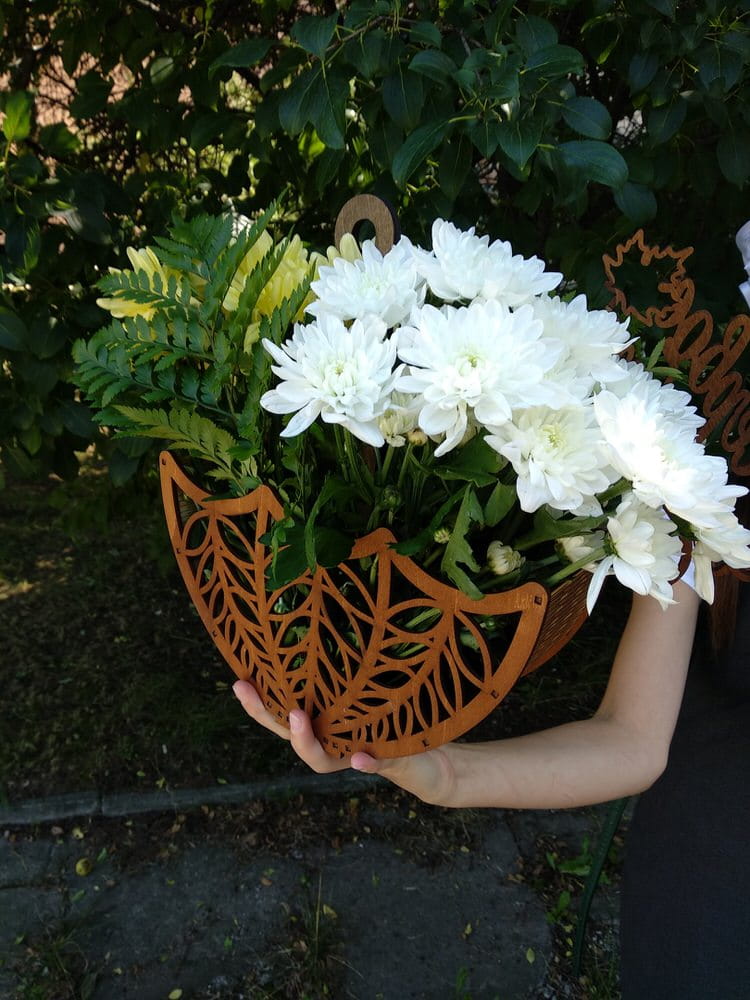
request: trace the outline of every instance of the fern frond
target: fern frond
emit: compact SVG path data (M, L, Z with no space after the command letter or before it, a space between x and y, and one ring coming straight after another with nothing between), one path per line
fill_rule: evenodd
M188 310L192 293L190 284L187 278L170 275L165 283L159 272L150 273L144 270L135 271L125 270L111 272L100 279L96 286L107 296L123 303L129 303L146 308L163 310L173 313L185 314Z
M227 239L222 249L215 248L216 255L211 261L207 283L202 292L203 304L201 311L201 320L207 327L214 328L220 313L222 304L244 259L257 243L261 235L267 228L277 210L277 203L273 202L248 228L243 230L235 236ZM236 314L229 317L227 323L234 333L237 322ZM229 220L231 237L231 217L223 217Z
M174 219L170 231L170 236L157 238L157 255L162 263L181 272L194 274L203 280L209 281L216 261L231 240L232 234L232 218L227 215L217 216L201 215L188 220Z
M188 451L193 456L207 461L221 469L225 475L233 476L231 450L237 446L237 442L230 433L205 416L182 407L174 406L169 409L149 409L119 405L114 408L124 419L118 424L118 435L154 438L170 442L169 447Z
M314 275L315 267L311 266L304 280L292 293L289 297L285 298L270 317L262 317L260 324L260 338L271 339L274 343L279 344L291 326L307 298Z

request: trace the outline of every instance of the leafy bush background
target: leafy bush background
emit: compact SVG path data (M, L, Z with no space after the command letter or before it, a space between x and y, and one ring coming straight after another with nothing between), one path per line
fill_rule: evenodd
M107 319L95 304L94 284L109 266L123 266L128 244L143 245L164 232L173 213L219 212L229 206L252 215L283 192L285 221L318 247L328 245L339 207L355 192L372 191L391 200L408 235L428 243L430 221L438 214L508 240L523 254L538 253L576 282L594 304L603 305L601 255L642 225L650 241L697 248L689 264L702 302L720 319L743 308L736 287L742 275L733 233L750 215L750 10L747 3L677 3L673 0L563 0L557 3L462 0L357 0L339 5L267 0L247 4L62 0L0 0L2 88L0 138L0 466L15 475L75 474L75 453L96 438L116 482L131 476L147 442L112 442L101 435L71 384L70 344Z

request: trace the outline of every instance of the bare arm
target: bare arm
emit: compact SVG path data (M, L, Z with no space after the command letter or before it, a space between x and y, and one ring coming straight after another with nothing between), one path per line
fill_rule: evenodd
M453 807L557 808L579 806L636 793L649 786L663 770L680 705L693 640L699 600L691 588L678 581L673 590L678 603L663 611L654 599L636 597L617 652L609 682L600 707L592 718L512 739L482 743L454 743L420 755L380 761L361 751L342 763L328 756L313 734L309 718L297 710L290 714L290 731L273 720L250 685L238 681L235 692L249 714L266 727L291 740L294 750L318 773L350 766L361 771L380 774L426 801Z

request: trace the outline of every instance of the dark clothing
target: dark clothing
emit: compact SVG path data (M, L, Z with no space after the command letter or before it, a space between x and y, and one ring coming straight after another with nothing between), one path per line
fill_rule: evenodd
M741 588L737 633L731 652L718 663L697 644L667 767L661 778L639 798L627 837L622 897L621 951L623 1000L750 1000L750 585Z

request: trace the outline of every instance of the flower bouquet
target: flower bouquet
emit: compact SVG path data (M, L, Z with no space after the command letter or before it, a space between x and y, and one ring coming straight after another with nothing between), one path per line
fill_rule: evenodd
M307 252L299 238L272 240L273 207L253 222L229 215L181 222L153 248L129 252L133 270L112 272L100 282L113 322L74 348L79 383L117 435L159 438L187 455L190 477L166 451L161 458L165 511L175 554L196 607L222 653L239 676L253 679L269 708L283 719L294 704L305 707L329 752L341 754L365 746L392 756L439 744L464 733L492 710L522 672L539 666L568 640L592 609L607 575L667 606L684 551L692 549L698 592L712 600L712 562L750 567L750 533L738 523L733 506L745 489L728 484L727 463L695 440L703 420L688 394L665 380L681 373L664 367L659 349L648 354L613 312L589 309L584 296L559 292L563 279L540 260L515 255L510 245L437 219L428 250L403 237L388 248L347 235L324 255Z

